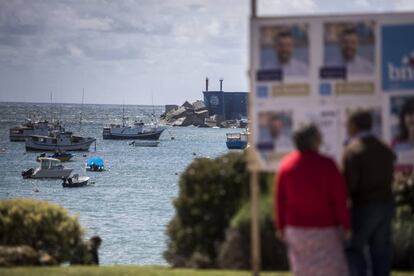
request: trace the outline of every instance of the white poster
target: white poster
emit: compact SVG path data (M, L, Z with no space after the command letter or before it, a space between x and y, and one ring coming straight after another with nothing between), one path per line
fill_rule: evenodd
M395 151L397 158L396 168L412 175L414 170L414 13L397 13L393 14L371 14L259 18L252 19L251 31L251 66L250 75L251 91L249 104L251 117L251 149L250 168L267 171L277 170L278 163L284 155L295 149L291 134L304 122L313 122L318 125L323 135L322 152L340 162L344 147L349 140L346 129L346 120L352 112L359 109L368 110L372 115L373 123L372 134L389 144Z

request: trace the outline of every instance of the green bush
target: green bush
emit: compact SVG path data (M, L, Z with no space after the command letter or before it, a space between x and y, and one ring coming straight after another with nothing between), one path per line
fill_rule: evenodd
M274 174L261 174L261 196L259 200L260 226L261 252L261 261L262 269L267 270L288 270L288 263L285 245L275 237L273 206L273 184ZM240 210L236 213L231 222L230 227L227 231L226 239L221 248L219 259L219 264L221 268L228 269L250 269L251 255L250 241L251 233L251 206L250 201L246 201Z
M167 250L164 255L166 260L173 266L206 268L211 267L217 267L217 257L220 246L225 236L225 232L233 216L248 197L249 185L249 176L246 170L246 161L245 154L235 153L230 153L215 159L199 158L194 160L180 177L178 198L173 201L176 213L167 228L168 241Z
M69 261L72 257L75 250L82 242L83 231L80 226L76 217L70 216L66 210L58 205L47 202L30 199L12 199L8 200L0 200L0 244L5 245L28 245L37 250L41 250L45 251L56 259L59 263Z
M397 175L397 179L394 185L395 189L395 198L397 207L396 210L396 216L393 225L393 268L401 270L414 270L414 175Z

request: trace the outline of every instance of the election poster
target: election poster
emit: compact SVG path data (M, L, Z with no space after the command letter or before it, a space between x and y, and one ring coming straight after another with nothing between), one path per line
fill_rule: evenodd
M320 68L320 75L321 83L325 88L325 93L340 95L344 96L349 95L374 94L375 90L375 61L374 57L375 51L375 25L374 21L345 21L343 22L327 22L323 24L323 64Z
M251 125L249 168L262 171L276 171L282 157L296 149L292 135L301 125L311 123L317 125L323 136L322 152L340 162L344 148L351 139L347 132L347 120L352 113L358 110L365 110L371 114L372 126L370 135L374 135L390 146L394 150L396 157L396 171L406 174L414 174L414 13L386 13L382 14L358 14L314 16L253 18L251 27L250 80L251 90L249 102Z

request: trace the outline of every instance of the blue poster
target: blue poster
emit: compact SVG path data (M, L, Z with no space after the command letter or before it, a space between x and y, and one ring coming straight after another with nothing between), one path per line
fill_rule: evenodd
M382 86L384 91L399 90L405 90L414 89L414 24L406 24L402 25L383 25L381 29L382 33L381 39L382 49Z

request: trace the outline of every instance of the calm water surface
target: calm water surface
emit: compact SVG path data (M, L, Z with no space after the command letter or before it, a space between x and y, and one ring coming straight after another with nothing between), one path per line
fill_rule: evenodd
M76 152L72 162L64 163L67 167L73 168L75 173L90 176L94 184L88 187L73 189L63 189L59 180L23 180L20 174L22 170L38 165L35 160L37 153L25 151L23 142L9 142L8 129L23 122L28 116L49 117L54 116L64 121L68 130L79 131L79 114L82 106L74 104L52 105L46 104L0 103L0 198L28 197L55 202L67 208L72 214L77 214L86 231L86 236L99 235L104 239L100 254L102 264L142 264L161 265L166 264L162 254L166 247L166 238L165 231L166 225L173 215L172 199L177 196L179 175L194 158L194 153L200 157L214 157L226 153L225 138L226 129L170 128L162 134L158 148L144 148L128 146L128 141L102 140L102 126L110 122L119 122L122 115L122 106L110 105L84 105L82 125L80 133L85 136L93 136L97 138L96 153L92 144L89 152ZM85 159L96 155L104 158L107 171L100 173L86 172L84 168ZM147 114L154 111L152 107L144 106L126 106L125 111L130 120L143 118L147 118ZM159 115L163 111L163 107L155 107L155 113ZM171 141L171 135L176 139Z

